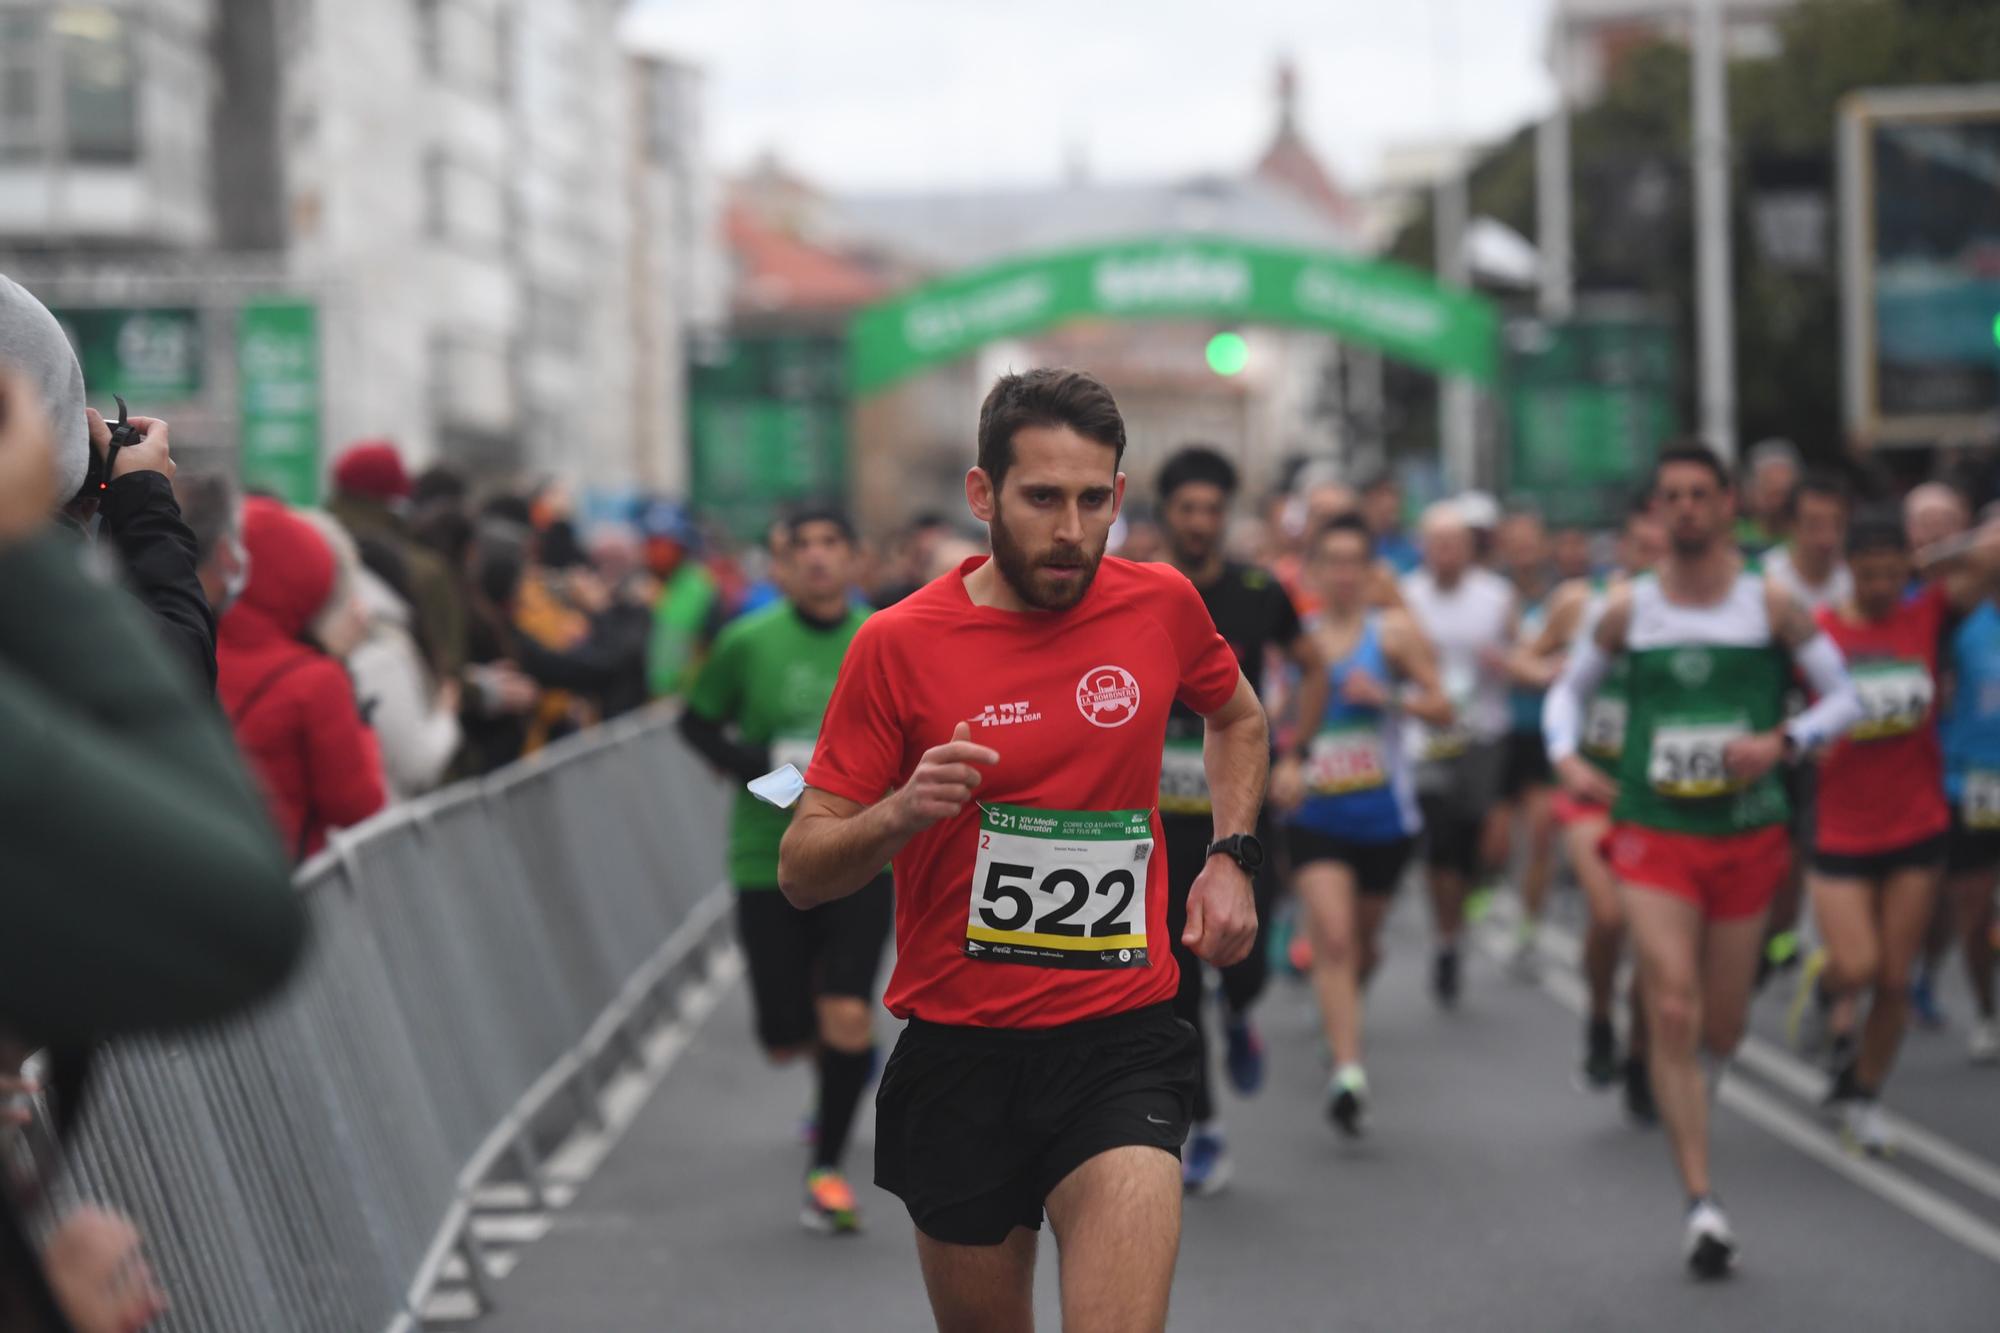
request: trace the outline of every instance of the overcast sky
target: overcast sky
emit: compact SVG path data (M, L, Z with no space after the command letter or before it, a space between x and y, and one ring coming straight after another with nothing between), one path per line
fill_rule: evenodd
M693 60L706 70L709 144L723 170L738 171L767 147L808 178L839 190L915 189L1054 182L1078 153L1100 180L1153 179L1244 167L1262 151L1273 123L1272 70L1280 53L1291 54L1300 70L1302 128L1338 176L1352 182L1372 176L1384 148L1461 134L1490 139L1540 112L1552 95L1542 56L1551 0L642 0L628 21L653 44Z

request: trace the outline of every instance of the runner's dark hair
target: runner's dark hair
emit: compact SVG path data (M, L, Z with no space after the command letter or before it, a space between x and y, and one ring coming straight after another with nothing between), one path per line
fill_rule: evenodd
M1326 538L1337 533L1351 534L1358 537L1363 543L1367 558L1372 561L1376 552L1376 542L1373 532L1359 514L1349 512L1336 515L1321 525L1312 537L1310 549L1316 553Z
M998 490L1014 460L1015 435L1021 428L1065 428L1114 450L1114 470L1121 463L1126 444L1125 424L1109 389L1088 373L1062 368L1041 368L1000 376L987 396L980 412L977 443L977 463Z
M1691 464L1703 467L1710 471L1724 491L1733 489L1733 482L1728 470L1717 453L1707 445L1693 439L1673 441L1661 449L1654 469L1652 491L1657 491L1660 478L1665 468L1672 465Z
M846 542L851 545L855 539L854 528L844 512L834 505L823 503L801 505L787 512L779 522L789 540L797 540L802 528L811 523L823 522L833 524Z
M1850 525L1846 543L1846 552L1849 557L1886 551L1905 553L1909 551L1908 536L1900 516L1889 510L1871 508L1858 515Z
M1158 492L1161 502L1166 503L1182 486L1190 484L1210 484L1221 490L1226 498L1233 497L1238 487L1238 473L1233 464L1216 449L1207 445L1197 444L1184 447L1169 458L1161 469L1158 480Z
M1853 498L1851 490L1844 479L1834 473L1817 470L1806 474L1793 488L1787 497L1784 516L1788 522L1796 519L1801 500L1808 495L1833 499L1845 508L1851 508Z

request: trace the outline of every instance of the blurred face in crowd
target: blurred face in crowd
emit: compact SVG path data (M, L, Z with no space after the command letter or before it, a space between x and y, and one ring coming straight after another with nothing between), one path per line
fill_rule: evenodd
M1221 549L1225 538L1230 497L1221 487L1210 482L1192 481L1181 484L1162 503L1160 514L1166 542L1175 563L1185 568L1201 568Z
M1550 545L1545 526L1537 516L1517 513L1503 521L1497 534L1497 554L1502 571L1518 582L1537 582L1546 570L1550 559Z
M791 597L802 605L814 607L844 602L849 588L853 586L856 572L856 552L853 542L839 524L828 520L815 520L798 525L785 542L779 564L785 571L781 581Z
M1065 426L1027 426L1015 431L1011 460L997 489L984 469L974 468L967 477L967 498L974 516L987 523L997 569L1023 603L1038 610L1061 611L1078 604L1088 590L1101 561L1122 499L1125 477L1117 471L1113 446L1088 439Z
M1757 464L1752 477L1750 502L1752 513L1760 520L1771 524L1781 519L1793 490L1798 485L1799 475L1796 465L1784 458L1766 458Z
M1617 549L1617 559L1620 569L1628 575L1635 575L1653 569L1664 557L1667 545L1664 528L1658 519L1649 512L1629 516L1619 538Z
M1846 542L1848 519L1848 506L1840 496L1815 492L1804 492L1799 495L1790 539L1798 561L1817 569L1828 568L1838 560Z
M1311 555L1310 572L1324 607L1344 613L1363 607L1367 602L1373 574L1373 561L1369 543L1359 533L1344 529L1331 529L1317 538Z
M1362 515L1370 530L1378 539L1399 529L1402 521L1402 495L1399 487L1393 483L1383 483L1370 488L1360 497Z
M1315 485L1307 495L1307 533L1316 533L1334 518L1357 512L1360 499L1353 488L1340 483L1328 482Z
M1655 510L1665 527L1668 541L1675 555L1690 558L1702 556L1727 535L1734 518L1733 492L1706 466L1692 462L1672 462L1661 467L1654 497Z
M248 583L250 571L250 556L241 539L241 519L239 514L228 531L215 543L208 557L197 572L206 597L215 615L222 616L238 600Z
M1963 533L1969 525L1969 514L1966 504L1956 491L1936 483L1927 483L1912 490L1906 500L1904 510L1906 535L1913 550L1919 550L1934 543Z
M1587 578L1591 574L1593 563L1590 533L1581 528L1564 528L1555 532L1551 540L1552 556L1558 578L1563 579Z
M1421 534L1424 565L1436 581L1447 586L1455 584L1472 565L1475 552L1474 538L1471 529L1455 514L1444 511L1433 511L1425 520Z
M1166 552L1166 544L1158 526L1150 522L1140 521L1129 524L1124 541L1118 554L1123 558L1137 562L1152 562L1160 560Z
M1915 566L1907 549L1877 547L1860 551L1849 557L1848 564L1853 581L1855 602L1862 615L1869 620L1884 620L1893 613L1907 592Z
M337 609L318 624L315 635L323 649L334 658L344 660L364 641L368 631L367 615L360 598L351 591L343 595Z

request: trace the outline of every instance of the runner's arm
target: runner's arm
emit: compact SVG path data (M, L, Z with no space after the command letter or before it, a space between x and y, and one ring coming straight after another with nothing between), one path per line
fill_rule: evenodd
M893 796L868 806L815 788L807 788L781 844L778 874L780 890L792 905L802 910L851 895L877 877L914 834L900 817Z
M1404 712L1434 727L1447 728L1453 724L1455 711L1441 684L1434 650L1410 615L1402 610L1384 613L1382 624L1383 648L1397 674L1404 678L1412 687L1400 696L1400 706Z
M1559 767L1577 755L1586 709L1618 654L1622 652L1630 613L1630 592L1621 588L1612 592L1593 633L1583 638L1570 653L1563 670L1545 696L1542 723L1546 746L1551 764Z
M1513 679L1520 684L1546 690L1560 673L1566 651L1574 637L1590 594L1589 585L1581 580L1572 580L1557 590L1550 599L1548 612L1535 638L1518 644L1510 664Z
M1254 832L1264 797L1269 768L1269 729L1264 710L1249 682L1239 671L1236 691L1220 709L1205 715L1204 770L1212 797L1215 838Z
M1777 584L1766 582L1771 624L1816 698L1811 706L1781 726L1780 733L1799 751L1808 753L1844 734L1864 717L1861 702L1840 650L1802 603Z
M1932 544L1916 554L1917 563L1923 574L1940 578L1951 613L1957 615L1968 614L1995 591L2000 582L2000 523L1988 523L1967 533Z
M1307 632L1299 635L1290 645L1288 655L1301 672L1299 684L1290 704L1293 733L1285 758L1296 761L1302 759L1324 716L1330 697L1330 684L1324 652L1315 633Z

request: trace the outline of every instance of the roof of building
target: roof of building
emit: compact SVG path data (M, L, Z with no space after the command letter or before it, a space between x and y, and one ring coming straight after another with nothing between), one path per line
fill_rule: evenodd
M885 294L885 284L869 269L835 252L808 242L782 228L765 222L743 204L733 203L725 212L724 226L728 247L738 267L735 304L740 313L844 309L870 303Z

